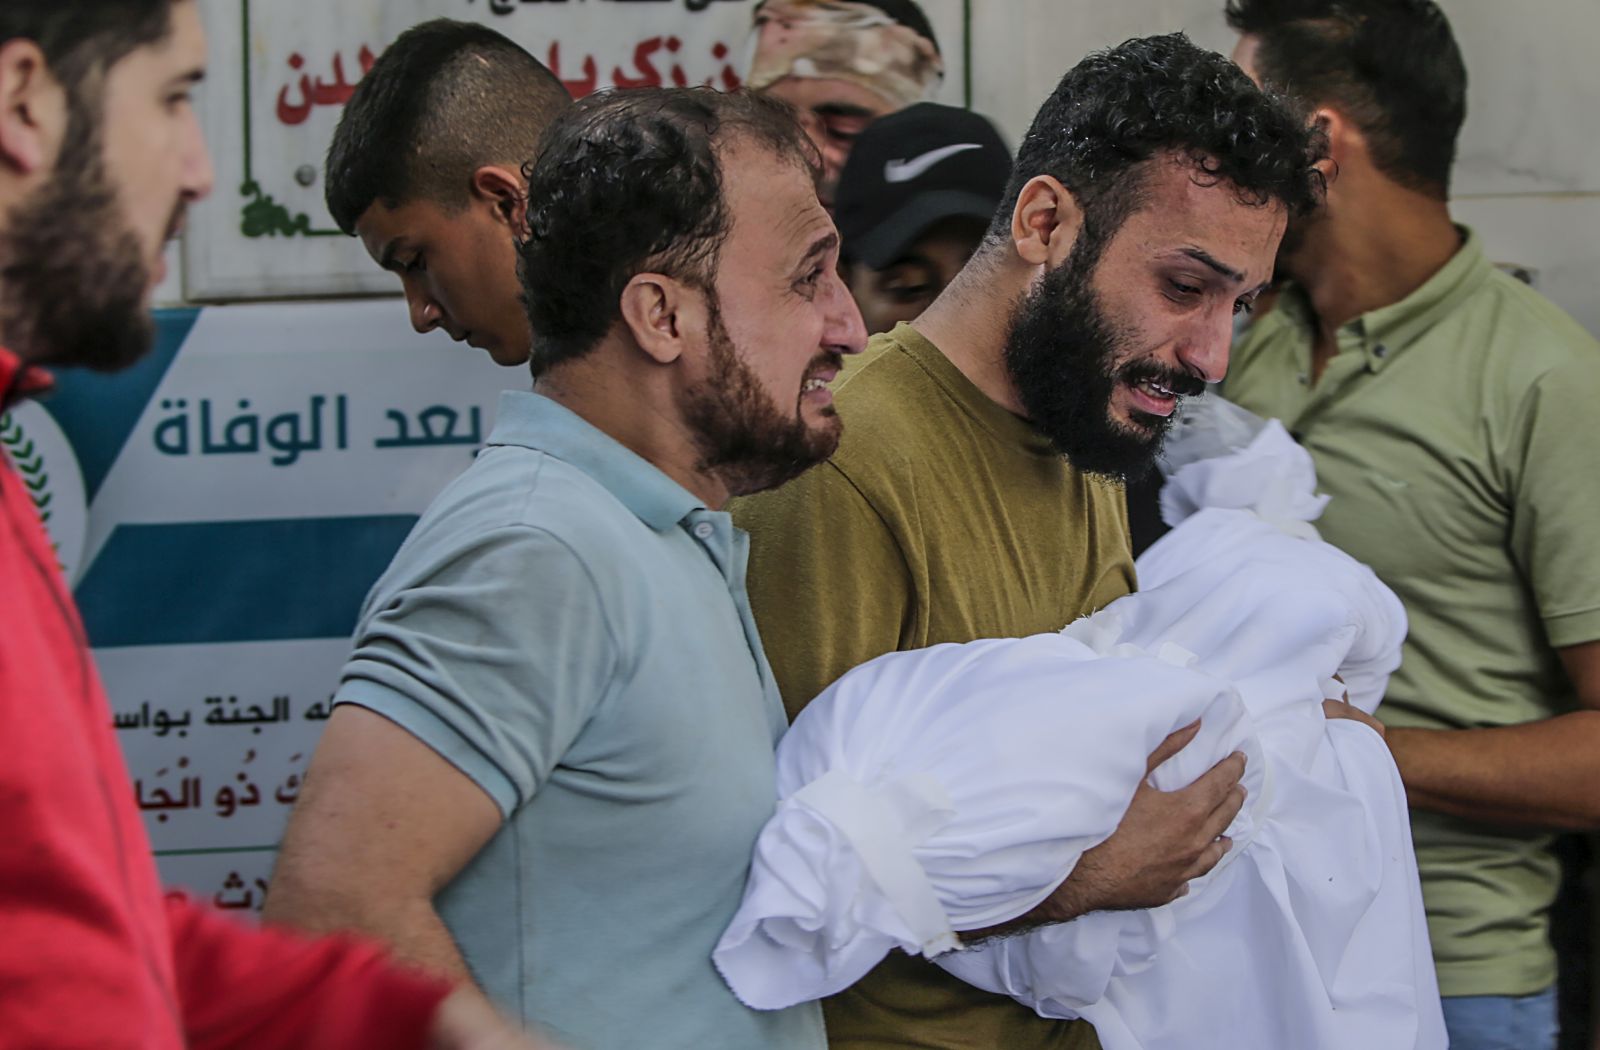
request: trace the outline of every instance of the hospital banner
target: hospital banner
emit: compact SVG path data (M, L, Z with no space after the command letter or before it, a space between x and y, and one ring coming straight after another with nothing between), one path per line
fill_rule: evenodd
M51 396L0 415L0 448L14 462L41 514L78 603L110 701L110 719L129 763L130 789L143 813L163 878L227 909L259 910L277 844L322 727L363 599L433 495L466 468L489 434L500 389L529 387L526 370L497 368L486 356L410 330L401 302L253 305L159 312L157 350L133 370L113 376L63 371Z
M217 188L212 200L195 209L184 242L184 294L190 300L322 297L394 291L394 279L371 265L359 243L339 232L324 204L324 159L343 106L382 50L406 28L433 17L482 22L524 46L558 76L576 98L609 88L704 85L726 90L738 87L750 64L751 27L757 0L339 0L201 0L211 49L212 75L197 96L200 117L213 153ZM921 0L941 43L947 70L940 101L962 104L967 0Z

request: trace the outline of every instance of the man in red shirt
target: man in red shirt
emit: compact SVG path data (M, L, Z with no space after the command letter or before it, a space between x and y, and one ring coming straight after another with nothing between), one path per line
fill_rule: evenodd
M533 1046L470 992L392 966L373 948L339 940L319 941L233 924L179 897L164 898L83 629L27 491L11 465L0 456L0 1041L0 1047L170 1048L189 1047L422 1047L508 1050ZM204 70L205 44L195 0L4 0L0 22L0 411L50 386L45 366L126 367L152 342L149 297L162 272L163 245L179 230L186 206L209 193L213 175L189 96Z

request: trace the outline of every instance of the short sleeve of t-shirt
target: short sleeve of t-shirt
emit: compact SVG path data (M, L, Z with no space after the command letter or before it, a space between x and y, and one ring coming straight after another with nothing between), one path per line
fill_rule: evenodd
M1595 461L1594 405L1600 404L1600 352L1586 352L1544 373L1529 389L1519 406L1506 461L1512 473L1511 549L1518 564L1528 576L1551 645L1558 648L1600 639L1600 547L1593 538L1600 523L1600 472Z
M540 528L515 525L482 531L441 553L412 538L371 595L358 629L354 651L344 669L336 700L368 708L396 722L444 757L487 792L507 817L534 796L575 740L612 681L617 649L594 581L583 560L558 537Z

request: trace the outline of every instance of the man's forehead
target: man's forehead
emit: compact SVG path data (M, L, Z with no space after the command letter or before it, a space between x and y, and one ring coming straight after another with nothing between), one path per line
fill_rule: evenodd
M199 11L198 0L174 0L169 6L169 21L166 35L143 47L136 48L127 55L128 59L152 61L168 68L161 71L166 75L189 77L203 73L207 51L206 39Z
M148 103L159 95L188 90L204 79L206 72L207 44L196 0L176 0L168 4L167 32L158 39L132 48L107 69L104 91L107 105L122 105L117 120L138 122L149 119Z
M871 118L882 115L895 107L878 93L856 83L836 78L788 76L766 90L798 108L811 110L820 114Z
M795 194L798 206L787 210L777 229L781 238L792 247L807 249L817 238L834 231L832 223L818 201L808 181L805 192Z
M819 237L832 232L832 224L818 199L811 173L794 160L779 157L770 150L751 144L741 144L729 149L724 156L724 182L732 225L730 236L748 235L753 239L758 236L771 248L773 240L799 252L803 252Z
M1158 164L1146 185L1144 205L1127 218L1127 227L1138 236L1145 250L1157 253L1181 253L1197 259L1201 253L1224 268L1243 274L1248 284L1270 277L1272 261L1287 222L1287 206L1275 200L1260 205L1243 198L1237 186L1227 179L1208 176L1192 163Z
M355 221L355 232L373 259L383 266L392 265L396 251L412 246L425 238L442 215L437 207L424 200L413 200L392 206L379 199L373 202Z

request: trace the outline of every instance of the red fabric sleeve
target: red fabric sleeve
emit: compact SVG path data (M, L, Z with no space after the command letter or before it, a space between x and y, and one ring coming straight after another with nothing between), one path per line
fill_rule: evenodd
M353 1050L363 1047L422 1047L448 984L398 970L373 949L342 941L311 942L285 932L247 928L181 900L163 900L148 842L106 703L54 554L20 478L0 453L0 999L0 1048L36 1050L208 1050L221 1047ZM0 351L0 388L7 378L7 355Z
M182 1042L168 950L169 938L154 864L105 703L49 541L20 478L0 451L0 937L0 1047L34 1050L178 1050ZM5 376L6 356L0 350L0 379Z
M451 988L448 982L397 968L376 948L342 938L310 940L280 929L248 927L201 907L177 894L167 899L181 1010L190 1047L196 1050L293 1047L297 1050L347 1050L364 1047L424 1050L434 1015Z

